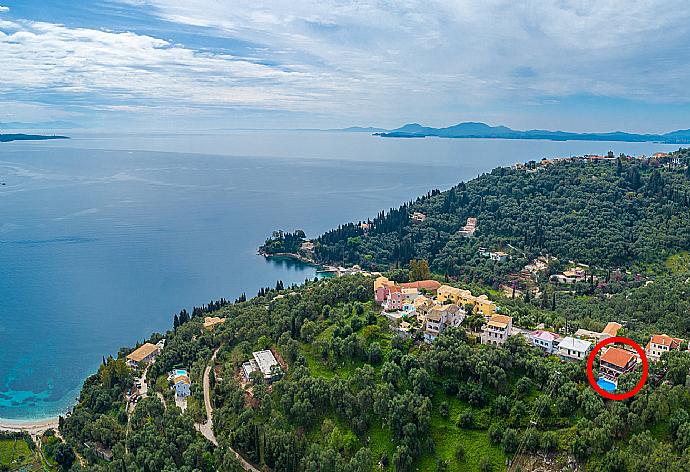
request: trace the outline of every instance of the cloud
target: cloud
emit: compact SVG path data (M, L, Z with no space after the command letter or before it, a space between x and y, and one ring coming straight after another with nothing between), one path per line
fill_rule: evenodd
M305 0L286 3L249 0L201 0L191 3L185 0L137 0L136 4L149 6L163 20L199 27L214 28L220 33L266 45L276 55L296 55L309 62L358 80L362 89L373 89L382 100L396 95L427 100L436 105L449 99L467 105L505 99L530 100L539 96L567 96L589 94L657 102L689 102L690 67L684 59L690 33L687 26L690 14L683 0L667 0L661 3L608 0L591 4L577 0L518 2L510 0L425 0L344 2L337 0Z
M3 79L0 83L0 95L15 95L20 92L26 96L61 95L64 103L93 100L102 105L106 104L114 109L140 106L173 105L216 107L230 106L304 110L310 110L322 95L343 85L322 71L316 72L298 64L287 67L267 65L231 55L196 51L155 37L133 33L67 27L57 24L17 20L0 22L0 61L3 65Z
M690 38L690 11L683 0L648 2L607 0L591 3L575 0L516 2L509 0L363 0L355 2L338 0L298 0L291 2L244 0L110 0L139 24L146 24L145 32L73 27L24 19L0 20L0 61L3 65L0 100L55 102L71 111L86 108L99 113L166 114L174 115L203 114L217 118L237 114L276 113L284 119L297 115L396 125L399 120L431 118L438 125L457 119L478 117L491 111L567 103L569 98L583 96L650 104L690 104L690 65L685 59ZM210 40L214 49L187 40L193 35ZM163 39L171 28L184 33L177 40ZM248 46L242 48L222 47L239 42Z
M0 13L8 12L10 10L9 7L4 6L0 5Z

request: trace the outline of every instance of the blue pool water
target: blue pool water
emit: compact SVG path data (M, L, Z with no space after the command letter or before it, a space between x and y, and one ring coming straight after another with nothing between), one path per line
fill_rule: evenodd
M185 376L187 375L187 371L186 370L178 369L179 370L175 370L175 375L178 376Z
M601 378L597 381L597 385L607 392L612 392L616 390L617 386L613 383L603 378Z

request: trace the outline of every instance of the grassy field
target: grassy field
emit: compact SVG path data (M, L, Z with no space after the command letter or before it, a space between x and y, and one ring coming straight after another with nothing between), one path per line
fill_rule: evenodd
M0 467L11 471L20 470L42 470L39 460L31 449L26 441L21 439L0 439Z
M668 258L665 263L665 267L673 274L687 272L690 268L690 253L686 252L680 252Z
M458 426L458 421L463 412L470 409L469 405L463 403L456 396L449 396L438 392L433 399L433 409L431 421L431 433L435 446L435 451L430 451L421 458L418 465L418 470L435 470L438 459L448 462L448 471L477 471L483 458L487 458L491 461L492 471L501 471L506 469L506 456L500 448L491 443L486 429L463 429ZM439 412L439 404L444 401L449 405L449 414L447 418L443 417ZM476 423L480 425L485 422L483 418L488 412L475 410ZM461 461L456 458L457 445L462 445L464 452L464 456Z

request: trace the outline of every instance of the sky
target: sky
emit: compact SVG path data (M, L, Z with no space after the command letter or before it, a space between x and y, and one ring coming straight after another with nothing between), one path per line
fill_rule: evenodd
M70 126L122 130L147 130L259 128L330 128L357 125L393 128L409 122L441 127L464 121L479 121L521 129L658 132L690 128L690 9L684 0L530 0L522 2L511 0L300 0L284 1L244 0L0 0L0 123L33 123L37 126Z

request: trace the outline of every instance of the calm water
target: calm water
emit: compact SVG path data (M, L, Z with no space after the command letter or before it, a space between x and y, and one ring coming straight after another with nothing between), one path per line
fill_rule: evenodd
M174 312L222 297L233 299L244 291L249 295L281 278L287 284L314 277L314 268L294 264L268 262L256 255L256 248L272 230L302 228L311 236L345 221L363 219L434 188L445 188L499 165L548 156L607 151L645 153L674 147L646 144L572 143L466 140L389 140L358 134L262 132L233 132L188 136L113 136L76 133L73 141L0 144L0 204L0 418L35 419L62 413L73 402L84 378L96 369L102 357L170 326Z

